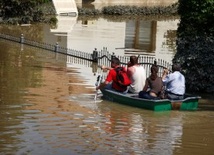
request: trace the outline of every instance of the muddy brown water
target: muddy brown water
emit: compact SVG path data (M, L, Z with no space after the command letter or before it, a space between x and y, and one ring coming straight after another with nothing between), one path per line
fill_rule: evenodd
M155 112L122 105L98 99L94 102L95 91L94 84L96 80L96 76L94 76L94 64L76 59L68 62L67 57L59 54L0 39L0 132L0 155L23 155L27 154L36 155L53 155L60 154L64 155L79 154L95 154L99 155L118 154L124 155L125 154L140 155L144 154L173 155L183 154L181 155L212 155L214 151L214 100L212 95L202 94L202 98L199 103L199 109L193 112L181 111ZM29 40L42 41L51 41L48 43L53 43L57 41L62 45L66 47L80 47L82 51L92 51L94 47L101 47L109 42L110 48L121 47L121 37L117 37L118 33L123 35L125 25L128 24L131 31L133 22L123 23L110 22L102 19L97 21L88 21L88 25L82 24L82 21L77 22L73 28L74 33L49 33L50 27L46 25L33 25L28 27L16 26L0 26L1 33L7 33L18 37L22 32ZM156 38L145 37L143 42L136 42L147 46L150 54L170 60L174 52L174 26L177 21L169 22L161 21L156 23L148 22L141 27L147 29L149 25L153 25L151 31ZM117 53L122 55L124 50ZM156 46L152 43L155 39ZM152 31L156 25L156 31Z
M96 80L92 72L90 77L81 77L80 68L74 67L67 67L64 61L65 57L60 55L56 60L56 54L51 52L26 46L24 50L20 50L20 45L0 39L0 44L1 48L0 53L0 68L1 66L0 83L0 154L15 154L19 155L28 154L34 155L61 154L65 155L78 154L144 154L175 155L179 154L186 155L194 154L195 155L211 155L214 151L214 114L213 109L200 109L194 112L171 111L165 112L155 112L122 105L102 100L99 97L95 103L94 98L95 92L93 84L89 84L87 78Z

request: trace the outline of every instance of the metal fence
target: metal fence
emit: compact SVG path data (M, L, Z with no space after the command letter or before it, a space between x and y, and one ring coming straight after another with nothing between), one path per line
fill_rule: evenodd
M106 47L105 47L99 51L97 51L96 47L92 53L88 53L76 50L70 49L64 47L60 47L58 43L54 44L56 45L49 44L42 42L38 42L27 39L22 35L20 37L16 37L9 35L0 33L0 38L19 43L23 45L26 45L38 48L47 50L58 54L62 54L67 56L67 63L71 63L74 59L76 60L78 59L82 61L75 61L78 62L83 62L82 60L88 61L91 62L97 66L105 65L106 66L110 66L112 56L113 57L118 57L121 62L122 66L126 66L129 61L130 57L128 56L117 56L113 53L111 54ZM139 64L143 65L146 70L146 74L149 75L151 65L155 63L153 62L156 61L158 66L159 66L159 71L160 77L162 73L164 68L169 68L171 67L171 63L160 59L156 59L154 58L156 57L152 56L138 55L138 60Z

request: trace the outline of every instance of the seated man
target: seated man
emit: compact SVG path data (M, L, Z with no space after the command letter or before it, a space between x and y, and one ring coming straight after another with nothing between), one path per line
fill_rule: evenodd
M130 79L131 79L131 83L129 89L129 91L127 92L134 93L138 93L144 88L146 77L146 73L144 67L138 64L138 57L134 56L130 56L130 60L128 64L127 72Z
M163 82L166 87L166 94L168 99L177 100L182 100L184 98L185 90L185 77L180 73L181 69L180 65L178 64L173 64L172 67L172 73L168 73L170 72L166 69L164 71L162 77Z
M101 89L108 89L116 91L123 93L127 93L128 89L128 87L121 87L121 86L118 82L117 78L117 74L116 70L119 66L120 68L120 60L118 58L114 57L113 59L112 57L111 64L111 69L110 67L109 72L105 81L105 82L100 84L100 86L98 86L97 85L96 90ZM122 69L125 70L125 68Z

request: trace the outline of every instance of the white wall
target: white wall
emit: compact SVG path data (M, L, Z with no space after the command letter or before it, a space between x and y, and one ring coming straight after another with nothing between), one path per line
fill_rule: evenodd
M53 3L57 14L65 13L69 13L73 12L77 14L78 13L76 4L75 0L53 0Z

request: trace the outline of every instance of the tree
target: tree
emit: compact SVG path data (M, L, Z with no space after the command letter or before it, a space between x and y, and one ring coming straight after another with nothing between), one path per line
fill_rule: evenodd
M194 91L210 93L214 93L214 66L213 68L214 62L214 29L213 25L214 21L214 0L199 0L201 1L193 0L179 0L179 5L178 12L180 16L180 23L177 32L177 52L174 57L173 62L177 62L181 63L186 79L186 85L188 91Z
M1 4L1 13L3 17L3 19L14 18L20 18L21 22L38 21L40 21L43 15L42 11L37 8L39 2L35 0L2 0Z

